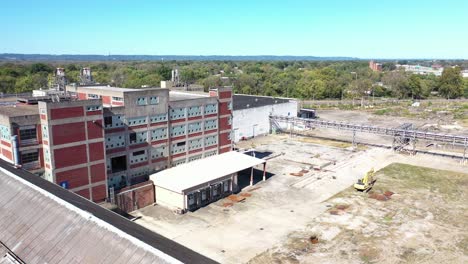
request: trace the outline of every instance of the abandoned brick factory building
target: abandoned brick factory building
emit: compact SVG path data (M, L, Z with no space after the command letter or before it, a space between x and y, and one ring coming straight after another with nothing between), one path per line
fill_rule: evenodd
M159 88L141 89L118 88L100 85L67 86L68 96L22 98L19 104L0 107L0 154L1 158L95 202L104 201L109 195L109 188L116 190L148 180L150 174L170 167L230 151L232 147L231 134L232 90L228 87L213 89L208 93L191 93Z

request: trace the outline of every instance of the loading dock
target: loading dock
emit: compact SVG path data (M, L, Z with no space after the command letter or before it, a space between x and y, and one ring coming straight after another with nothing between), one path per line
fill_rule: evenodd
M250 180L251 186L253 183L253 171L254 167L263 164L263 180L265 180L266 174L266 161L238 152L228 152L222 154L180 165L151 175L150 179L154 182L155 188L156 203L181 213L198 209L233 193L238 191L239 187L237 183L238 172L250 168L251 170Z

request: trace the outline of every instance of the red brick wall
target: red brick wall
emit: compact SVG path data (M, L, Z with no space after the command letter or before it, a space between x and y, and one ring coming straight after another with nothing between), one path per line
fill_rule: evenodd
M232 96L232 92L230 91L222 91L224 92L220 92L219 99L224 99L233 97Z
M219 114L222 115L226 115L231 114L231 112L228 108L229 102L222 102L220 103L219 104Z
M104 181L106 177L105 178L106 169L104 163L99 163L101 164L96 164L91 166L90 169L91 183L100 182L100 181Z
M89 168L85 167L84 168L74 169L62 172L56 173L56 183L59 184L64 181L68 181L69 187L69 189L71 189L90 184L89 183L88 176L88 169Z
M78 106L76 107L72 107L55 109L51 109L50 111L51 115L50 119L54 120L57 119L71 118L75 117L79 117L84 116L84 111L82 106Z
M227 133L221 133L219 136L219 146L223 146L231 144L231 141L228 136L229 136L229 132Z
M86 140L85 128L83 122L79 122L75 123L71 123L59 125L52 125L53 145L57 145L75 142L82 141Z
M229 123L229 117L223 117L219 119L219 129L220 131L224 130L231 129L231 125Z
M92 192L93 200L94 202L98 202L103 201L106 197L106 185L104 184L102 185L96 186L92 188Z
M102 142L98 142L96 143L90 143L89 146L89 160L92 161L100 160L104 159L104 143Z
M152 181L148 181L136 185L124 188L117 193L116 194L116 202L119 208L126 212L130 212L140 208L142 208L152 204L155 202L154 186ZM136 204L136 206L133 205Z
M88 139L103 138L103 131L102 120L98 120L94 121L88 121L87 123L88 135Z
M55 165L56 169L80 164L86 164L87 160L86 145L80 145L78 146L68 147L54 150L54 157Z
M75 192L77 194L85 198L90 199L90 196L89 189L85 189Z

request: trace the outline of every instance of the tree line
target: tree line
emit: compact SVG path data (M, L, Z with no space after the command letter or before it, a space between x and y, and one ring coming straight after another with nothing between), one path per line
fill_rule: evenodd
M35 63L31 62L17 63L4 63L0 65L0 92L7 93L21 93L47 87L52 80L54 69L58 67L65 67L68 83L77 83L80 69L84 67L92 67L94 82L129 88L138 88L144 86L159 87L162 80L170 80L172 69L179 68L182 83L202 85L207 90L211 87L231 85L236 93L273 96L292 97L303 99L322 99L357 98L367 95L402 98L426 98L436 96L447 98L453 98L468 97L468 80L461 77L461 67L453 67L447 64L441 77L433 75L416 75L396 69L394 62L384 62L383 67L384 72L375 72L368 68L368 61L167 61L163 62L145 61L127 61L123 62L97 62ZM462 67L467 64L463 60Z

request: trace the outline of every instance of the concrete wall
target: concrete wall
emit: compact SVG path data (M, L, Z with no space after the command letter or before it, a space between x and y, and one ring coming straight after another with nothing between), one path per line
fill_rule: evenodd
M294 117L297 115L298 105L297 101L292 100L288 103L284 103L253 108L242 109L233 111L233 141L236 142L240 141L243 137L248 138L255 136L267 134L269 133L270 127L269 114L277 115L290 116Z
M155 189L156 203L165 207L167 207L173 210L178 209L185 209L185 195L168 190L155 185Z

